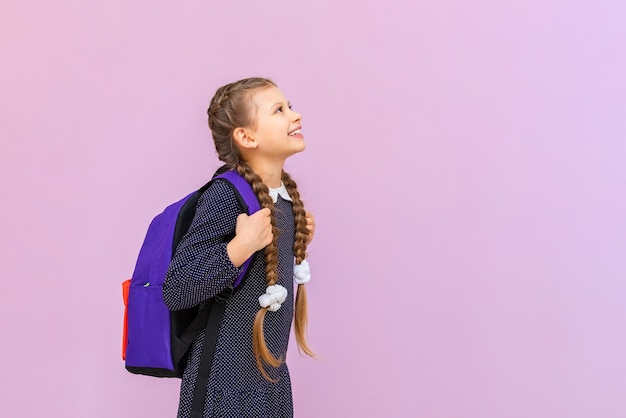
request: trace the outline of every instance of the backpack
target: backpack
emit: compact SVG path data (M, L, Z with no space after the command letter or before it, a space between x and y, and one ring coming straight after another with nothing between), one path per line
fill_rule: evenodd
M249 183L236 172L222 167L215 174L212 180L201 188L169 206L152 220L140 251L132 278L122 283L125 308L122 356L127 370L133 373L159 377L181 377L186 366L188 352L192 343L206 325L207 330L202 351L203 363L200 372L207 382L220 323L226 303L236 287L245 280L252 257L245 262L241 272L233 284L211 300L201 310L197 307L179 311L169 311L163 300L162 288L167 270L178 243L187 231L194 217L199 196L217 179L224 181L232 187L244 211L250 215L260 209L260 204Z

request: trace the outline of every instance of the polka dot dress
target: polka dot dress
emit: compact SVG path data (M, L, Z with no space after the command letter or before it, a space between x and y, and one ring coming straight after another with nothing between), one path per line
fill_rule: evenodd
M293 416L291 385L287 365L283 363L278 369L265 368L276 383L269 382L262 377L257 367L252 348L252 331L254 318L259 308L258 297L266 291L265 260L262 251L255 254L247 279L237 290L228 302L220 327L205 402L204 417L221 417L280 418ZM225 246L234 236L237 216L243 212L231 187L218 179L200 198L195 217L187 233L180 242L167 274L163 289L165 302L172 311L200 305L233 283L241 271L230 262ZM288 297L277 312L267 312L264 324L265 339L268 347L275 356L285 358L287 350L294 309L293 263L294 219L290 202L278 197L275 207L276 224L280 232L278 240L279 259L278 266L278 283L288 289ZM188 364L182 379L178 418L190 417L195 383L197 377L204 335L203 331L192 344Z

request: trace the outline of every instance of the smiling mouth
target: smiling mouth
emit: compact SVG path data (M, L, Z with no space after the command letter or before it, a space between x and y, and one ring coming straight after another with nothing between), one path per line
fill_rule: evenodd
M299 128L292 131L288 134L290 136L301 135L301 128Z

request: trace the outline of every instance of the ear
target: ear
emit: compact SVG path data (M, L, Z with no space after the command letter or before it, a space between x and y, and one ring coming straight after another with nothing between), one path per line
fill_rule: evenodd
M242 148L247 149L253 149L258 147L258 143L249 130L239 127L241 128L236 128L233 132L233 138L238 145Z

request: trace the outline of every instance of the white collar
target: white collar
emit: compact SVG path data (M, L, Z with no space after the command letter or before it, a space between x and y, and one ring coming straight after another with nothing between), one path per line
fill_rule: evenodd
M285 200L289 201L293 201L288 193L286 188L282 182L281 181L281 186L278 188L269 188L269 193L272 198L273 202L276 203L279 196Z

